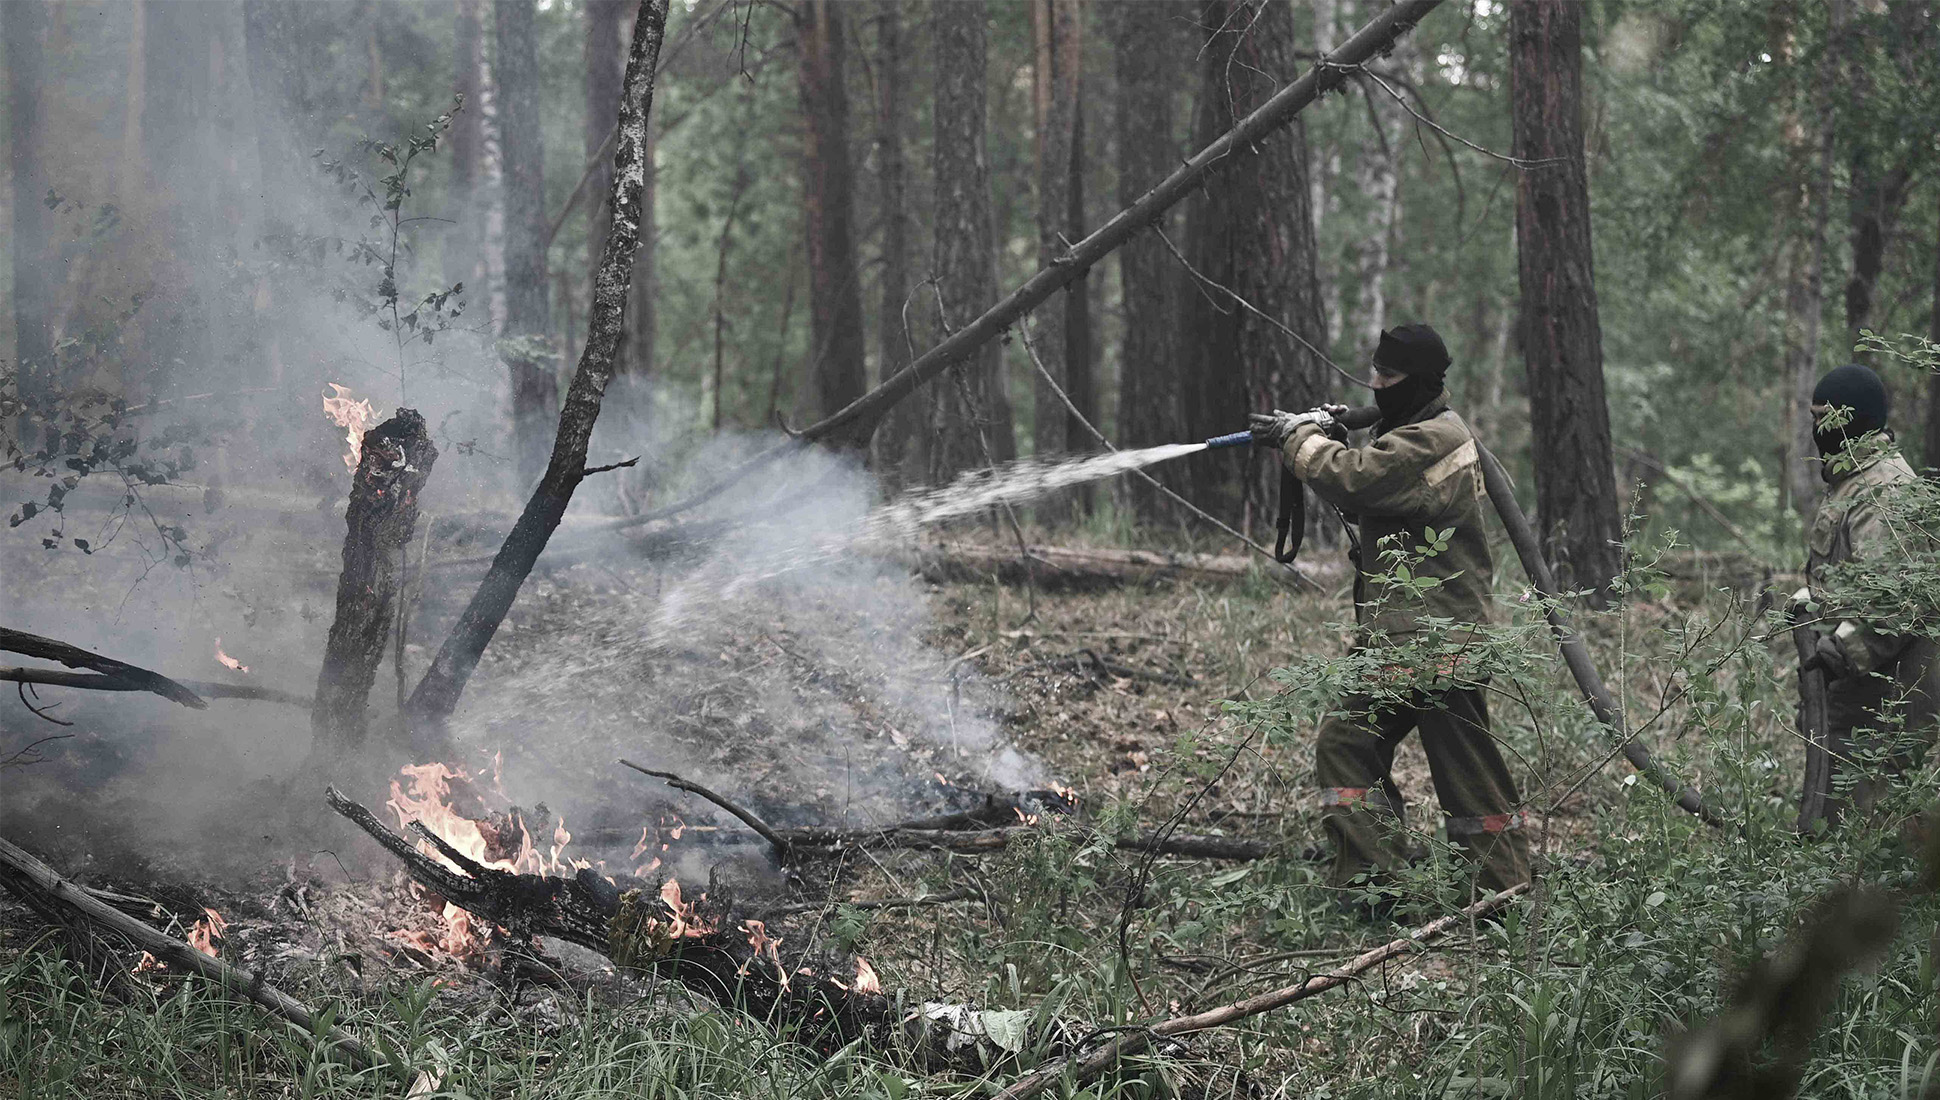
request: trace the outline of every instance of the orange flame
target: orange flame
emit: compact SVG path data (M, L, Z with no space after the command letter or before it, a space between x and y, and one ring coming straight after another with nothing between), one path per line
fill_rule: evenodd
M852 991L859 993L882 993L882 986L878 975L874 968L859 955L856 959L857 972Z
M218 635L215 639L215 657L220 664L234 671L245 674L250 671L249 667L224 652L221 646L221 641Z
M335 424L346 429L347 452L344 457L345 466L354 473L360 460L363 436L378 420L375 408L369 399L353 400L347 387L333 383L325 383L337 392L334 396L325 395L322 400L324 412Z
M227 922L214 909L204 907L205 917L196 921L186 938L188 943L199 951L208 956L215 957L219 956L219 946L227 927Z
M463 856L482 866L508 872L544 875L572 873L591 864L565 855L572 836L561 817L555 827L548 853L539 852L522 818L517 818L518 848L511 856L496 855L480 821L462 815L451 804L453 782L471 783L472 777L461 767L434 762L401 767L400 773L409 783L392 780L388 805L397 818L400 830L408 830L412 821L419 821ZM400 939L428 952L435 949L460 958L477 954L494 929L489 925L476 925L467 911L447 901L440 912L445 929L435 942L423 933L400 933ZM424 840L419 842L420 850L456 872L463 869ZM492 786L501 791L498 759L494 759Z

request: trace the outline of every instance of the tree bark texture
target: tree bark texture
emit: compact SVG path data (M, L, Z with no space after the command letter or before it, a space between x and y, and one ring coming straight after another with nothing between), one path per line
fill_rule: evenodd
M875 6L877 90L874 134L881 218L881 290L877 329L877 385L893 376L914 355L913 340L905 320L920 304L909 301L910 263L906 118L910 115L910 70L904 40L901 0L879 0ZM874 468L895 483L906 481L922 468L924 450L915 408L907 404L891 414L890 422L874 439Z
M1570 0L1514 0L1510 6L1510 63L1514 156L1549 163L1517 172L1517 227L1522 345L1529 392L1539 518L1547 557L1561 569L1563 584L1593 589L1592 603L1603 605L1606 587L1621 567L1621 536L1595 288L1581 110L1581 5Z
M404 553L411 542L419 511L419 495L439 454L427 433L425 421L414 409L400 409L393 416L365 434L361 458L352 480L335 611L319 676L312 713L313 753L328 760L361 749L367 732L366 704L396 615Z
M1848 120L1843 128L1849 133L1848 233L1852 260L1844 293L1848 348L1856 344L1861 330L1873 326L1874 295L1886 253L1893 240L1913 182L1914 168L1927 147L1907 141L1903 126L1877 94L1874 57L1890 62L1886 78L1921 83L1916 73L1934 49L1932 3L1908 2L1884 6L1884 13L1848 28L1847 34L1863 42L1870 36L1885 37L1883 52L1849 62L1848 90L1842 106ZM1847 56L1848 47L1841 46L1841 57Z
M996 246L986 130L987 8L983 0L967 0L930 9L934 46L934 241L931 272L935 282L930 301L917 303L912 310L937 317L939 342L947 341L989 310L997 297ZM1016 457L1016 441L999 344L982 342L952 367L932 405L929 429L928 477L938 484L967 469Z
M501 328L501 354L509 372L519 492L527 491L542 476L551 444L550 432L558 412L558 384L552 340L546 249L549 228L544 205L543 145L540 129L540 90L534 24L534 0L493 0L496 43L495 69L506 218L504 257L506 307Z
M1074 194L1080 157L1079 131L1082 43L1082 13L1079 0L1032 0L1034 47L1033 91L1039 263L1048 267L1063 260L1071 244L1083 238L1081 194ZM1088 418L1095 416L1095 401L1090 391L1088 333L1083 273L1039 307L1035 350L1049 379L1034 371L1033 442L1037 455L1053 455L1086 447L1088 437L1053 389L1053 379Z
M1373 131L1373 149L1364 149L1355 164L1356 183L1373 209L1364 239L1358 246L1356 324L1342 328L1356 337L1355 352L1368 353L1377 345L1379 334L1387 325L1386 279L1395 242L1402 223L1401 161L1410 119L1403 105L1377 84L1363 76L1360 87L1367 100L1369 121ZM1412 44L1403 40L1390 55L1390 64L1405 72L1411 69L1415 53Z
M1940 372L1928 374L1922 461L1930 476L1940 476ZM1937 232L1933 256L1932 296L1928 340L1940 346L1940 232ZM1936 217L1936 225L1940 227L1940 217Z
M1212 284L1192 293L1184 350L1210 384L1188 401L1188 427L1200 438L1236 430L1250 411L1274 408L1306 409L1327 398L1324 363L1305 345L1324 347L1328 333L1321 313L1304 125L1296 119L1284 135L1237 150L1228 171L1209 185L1189 213L1189 259ZM1206 0L1199 23L1211 31L1202 56L1203 74L1198 124L1203 133L1218 134L1271 97L1278 84L1299 67L1291 6L1266 0ZM1249 449L1238 463L1228 454L1212 454L1194 463L1202 498L1218 502L1238 518L1270 522L1278 462ZM1233 300L1233 293L1298 334L1297 339Z
M1122 447L1134 449L1185 439L1176 329L1181 304L1182 275L1156 231L1133 238L1118 254L1125 319L1119 383L1117 431ZM1109 5L1105 10L1111 28L1118 99L1115 114L1119 205L1128 207L1175 166L1179 152L1173 123L1172 90L1185 70L1175 59L1187 43L1174 28L1195 17L1191 5L1175 1ZM1136 513L1147 522L1165 514L1162 495L1143 479L1122 479ZM1186 486L1164 466L1151 471L1178 491ZM1162 215L1157 224L1165 228L1178 220Z
M44 76L43 42L49 8L39 3L8 4L0 15L0 33L4 33L8 83L9 139L8 153L12 187L12 239L9 246L12 261L14 338L13 357L18 373L18 396L28 410L49 415L54 394L58 388L49 327L46 203L49 184L43 152L40 97Z
M668 0L642 0L632 38L620 107L609 208L614 212L604 244L588 324L586 345L563 404L551 457L543 476L489 570L408 701L406 709L414 743L438 742L469 678L563 514L585 472L588 443L607 387L615 373L636 253L644 219L643 205L647 167L647 130L658 58L664 35Z
M620 34L627 6L626 0L585 0L582 52L585 112L582 149L587 160L596 162L583 186L588 208L589 242L604 241L611 214L603 201L610 191L612 171L610 161L600 157L619 107L627 48Z
M811 330L810 393L816 418L827 416L855 401L867 390L866 347L853 228L853 182L848 142L849 108L844 76L845 30L842 5L834 0L804 0L797 14L800 94L805 125L804 152L805 215L810 283Z
M1348 71L1386 49L1438 6L1442 0L1397 0L1299 78L1169 174L1131 206L1118 213L1071 249L1066 261L1040 270L964 327L956 329L883 384L836 413L800 431L796 436L727 472L684 500L612 523L614 529L637 526L676 515L712 499L747 476L807 444L824 442L851 449L865 447L886 414L909 395L975 354L1064 286L1154 224L1160 216L1252 147L1291 122L1320 96L1341 87ZM938 14L968 5L939 5Z
M1816 507L1821 482L1810 403L1820 370L1824 297L1824 261L1830 220L1837 130L1833 109L1846 9L1844 0L1833 0L1827 9L1829 27L1812 98L1819 125L1810 143L1796 140L1792 155L1798 215L1792 222L1804 230L1788 244L1789 263L1784 341L1786 365L1793 392L1787 414L1791 421L1792 458L1787 471L1792 501L1800 515L1809 517Z
M444 276L445 283L465 282L475 296L485 290L479 246L485 228L479 195L484 178L485 63L483 26L480 6L483 0L457 0L454 11L453 89L463 98L463 107L454 118L448 139L451 169L448 197L449 216L455 225L445 237Z

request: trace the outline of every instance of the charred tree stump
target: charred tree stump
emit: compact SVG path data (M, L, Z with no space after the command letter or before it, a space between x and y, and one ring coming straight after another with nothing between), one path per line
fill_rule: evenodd
M330 757L361 747L367 733L367 701L393 624L400 583L402 558L418 520L418 496L438 455L421 414L404 408L365 435L351 489L336 608L319 677L312 714L313 752Z

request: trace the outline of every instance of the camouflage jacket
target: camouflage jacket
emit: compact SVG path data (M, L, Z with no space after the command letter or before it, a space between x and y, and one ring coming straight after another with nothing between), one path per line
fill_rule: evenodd
M1866 457L1861 457L1853 469L1828 473L1826 493L1813 519L1809 536L1808 579L1815 591L1826 582L1826 571L1837 564L1888 559L1897 553L1894 534L1880 506L1880 499L1896 485L1914 480L1917 476L1896 449L1883 448ZM1857 672L1868 672L1888 666L1898 658L1910 640L1902 636L1880 633L1862 620L1847 618L1837 620L1833 635ZM1828 620L1837 617L1837 611L1827 611Z
M1358 523L1362 545L1356 587L1356 620L1362 634L1378 630L1394 636L1419 631L1423 617L1445 618L1460 624L1486 624L1493 567L1484 520L1487 505L1476 442L1464 421L1438 397L1410 422L1391 428L1359 447L1338 443L1312 424L1299 426L1283 447L1294 475ZM1417 594L1383 583L1394 567L1382 552L1397 546L1412 556L1428 543L1427 530L1446 533L1446 548L1408 566L1414 578L1434 578L1440 583Z

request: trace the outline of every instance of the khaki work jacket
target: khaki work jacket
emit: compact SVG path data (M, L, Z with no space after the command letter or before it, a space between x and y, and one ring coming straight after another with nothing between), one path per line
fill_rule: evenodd
M1464 421L1438 397L1410 422L1385 430L1360 447L1338 443L1312 424L1298 426L1283 448L1294 475L1358 525L1362 542L1356 587L1356 621L1363 636L1374 630L1393 636L1420 631L1423 617L1446 618L1458 624L1487 624L1493 565L1485 528L1486 499L1476 441ZM1396 544L1412 556L1425 544L1427 528L1448 533L1447 549L1408 566L1413 576L1436 578L1440 583L1418 596L1405 590L1390 592L1382 578L1393 572L1393 563L1382 553Z

